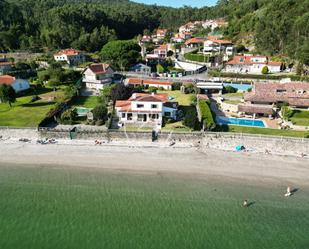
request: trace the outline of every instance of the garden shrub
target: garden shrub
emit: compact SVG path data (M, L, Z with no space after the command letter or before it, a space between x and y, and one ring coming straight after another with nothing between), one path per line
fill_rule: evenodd
M215 123L213 115L210 108L210 104L208 102L201 100L198 103L200 113L201 117L201 121L205 130L211 130L215 128L216 127L216 123Z

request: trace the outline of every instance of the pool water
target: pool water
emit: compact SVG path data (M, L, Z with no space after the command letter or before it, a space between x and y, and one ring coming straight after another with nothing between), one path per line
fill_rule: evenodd
M79 117L80 116L87 116L87 113L91 111L92 109L81 107L76 107L75 109Z
M216 122L221 125L223 124L228 125L237 125L242 126L259 127L266 127L266 126L263 120L249 119L239 118L227 117L221 116L217 116L216 118Z
M252 84L244 84L228 83L223 83L224 86L230 86L237 89L238 90L245 91L247 91L254 86L250 85Z

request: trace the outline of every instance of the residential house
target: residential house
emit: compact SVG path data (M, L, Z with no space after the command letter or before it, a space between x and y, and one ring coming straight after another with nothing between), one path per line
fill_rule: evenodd
M239 55L235 56L225 64L225 69L223 69L227 72L238 73L246 73L261 74L264 66L267 66L270 73L277 73L281 71L281 67L282 63L281 62L277 62L269 61L267 57L265 56L242 55L241 55Z
M202 23L203 28L208 29L206 28L210 28L212 30L225 26L229 25L227 24L229 23L223 20L225 19L209 19L211 20L207 20L203 22Z
M156 63L162 62L166 59L168 50L168 45L164 44L162 45L160 45L156 48L154 50L152 54L146 54L145 58L147 62Z
M156 38L160 40L164 39L166 37L167 33L167 29L158 29L156 32Z
M160 58L166 58L167 56L168 49L168 45L164 44L162 45L161 45L158 47L154 49L154 55L156 55Z
M16 79L15 77L8 75L1 75L0 78L0 85L8 85L12 86L12 87L15 91L17 93L24 91L30 88L30 85L28 81L23 79Z
M83 81L86 85L87 88L92 89L98 90L103 89L104 86L112 83L114 74L114 70L111 68L109 64L104 64L100 63L98 64L92 64L87 67L83 72Z
M179 27L179 32L182 33L189 32L193 32L196 28L196 24L192 23L194 22L190 22L186 24Z
M203 45L203 44L205 40L204 38L194 37L196 38L192 38L186 41L185 43L187 47L192 48L197 48Z
M224 55L232 56L234 52L233 42L232 44L232 42L228 40L218 39L209 39L204 42L204 44L203 53L206 54L210 55L217 54L226 54Z
M5 74L11 71L14 65L14 63L12 62L10 62L5 59L0 59L0 75Z
M238 114L239 113L247 115L251 115L255 118L258 116L265 116L272 117L275 113L274 107L271 105L252 104L241 104L237 106L238 110Z
M141 63L139 63L134 66L130 68L130 71L137 73L145 74L149 75L151 72L151 67Z
M251 92L245 94L244 98L246 102L256 105L271 105L283 103L288 103L291 107L305 108L309 108L309 83L297 83L293 82L287 83L282 83L278 82L276 83L255 83L253 88Z
M149 35L144 35L141 40L142 43L148 43L152 42L152 37Z
M129 78L125 80L125 85L129 85L138 86L142 85L147 87L151 87L162 88L166 90L172 90L172 83L170 82L157 80L149 79L133 78Z
M54 55L54 59L59 62L65 62L70 65L75 65L81 63L82 63L85 61L85 57L83 53L80 51L70 48L69 49L65 49L60 51L55 54Z
M172 37L172 41L177 43L181 43L192 37L192 32L185 32L181 33L177 33Z
M177 114L178 102L168 102L168 94L157 94L139 93L135 93L127 100L117 100L115 106L117 115L120 123L125 124L146 125L154 127L161 127L162 125L163 117L169 117L167 118L177 119Z

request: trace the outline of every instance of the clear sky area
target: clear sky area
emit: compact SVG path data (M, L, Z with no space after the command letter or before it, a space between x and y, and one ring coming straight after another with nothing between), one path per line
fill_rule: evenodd
M132 0L135 2L147 4L154 4L168 6L177 7L181 7L185 5L195 7L212 6L216 4L217 0Z

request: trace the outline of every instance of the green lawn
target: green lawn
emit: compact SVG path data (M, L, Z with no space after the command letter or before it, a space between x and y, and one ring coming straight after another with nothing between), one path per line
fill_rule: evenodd
M237 105L241 103L241 101L239 100L224 100L224 103L229 104Z
M266 135L281 136L294 137L309 137L309 131L300 131L288 130L284 130L265 128L250 127L240 126L230 125L227 127L229 127L228 131L230 132L241 133L257 134Z
M193 94L183 94L181 91L177 90L175 91L158 91L158 93L167 93L169 96L174 98L174 99L170 101L177 102L179 103L179 110L181 110L184 114L189 111L190 111L191 108L194 108L191 105L193 99L195 95ZM188 127L183 125L182 122L183 121L178 121L178 122L167 124L162 128L162 130L169 131L189 131L192 129Z
M43 98L33 103L30 103L31 99L32 99L31 94L27 94L27 96L17 98L16 102L12 104L12 108L6 103L0 103L0 126L28 127L36 127L43 119L50 109L54 108L55 102L47 98L50 96L60 97L63 93L62 91L58 91L54 93L50 90L46 90L44 93L41 90L38 94L42 93L42 94L39 96Z
M191 131L192 129L184 125L183 125L182 121L177 121L177 122L165 124L165 126L161 129L164 131L177 131L182 132Z
M89 108L94 108L97 104L98 106L98 97L96 96L78 96L73 99L72 106L75 106Z
M243 97L244 95L245 94L241 92L238 92L234 93L228 93L221 96L223 97Z
M206 178L185 176L173 176L166 173L149 175L127 174L119 172L114 174L94 169L63 169L59 167L18 167L1 165L0 170L0 221L0 248L11 249L29 248L34 249L76 249L114 249L118 248L133 249L236 249L305 249L309 247L308 233L309 229L309 190L303 187L292 198L284 198L282 194L286 185L277 183L259 186L244 180L240 183L226 180L210 180ZM244 197L255 203L247 209L241 206Z
M169 95L167 96L174 97L174 99L170 101L174 102L178 102L180 106L188 106L192 103L192 99L194 96L194 94L184 94L180 91L178 90L172 91L168 91L162 90L164 91L157 91L157 93L165 93Z
M309 111L294 110L293 114L289 119L293 124L301 126L309 126Z

